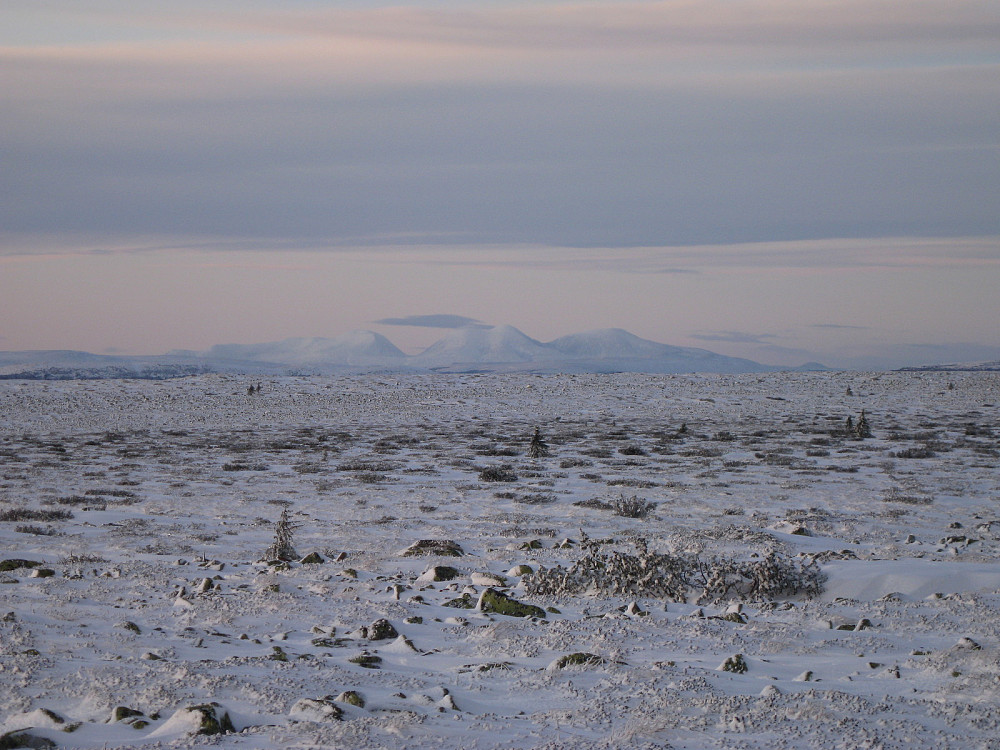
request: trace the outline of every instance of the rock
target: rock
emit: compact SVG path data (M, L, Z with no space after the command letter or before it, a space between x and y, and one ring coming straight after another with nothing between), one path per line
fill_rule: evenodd
M46 738L31 734L31 732L26 730L17 730L0 735L0 750L13 750L16 748L29 748L33 750L45 750L58 747L55 742Z
M39 561L35 561L23 559L13 558L0 561L0 572L6 572L24 568L31 569L40 567L43 563Z
M956 650L977 651L981 650L981 645L969 637L963 637L956 643L954 647Z
M366 703L362 695L354 690L349 690L343 692L337 696L336 701L349 704L359 708L365 708Z
M748 670L748 666L742 654L737 654L728 658L717 668L721 671L725 671L737 674L745 674Z
M135 634L141 634L141 628L135 623L131 621L125 621L115 626L122 629L127 630Z
M479 586L506 586L508 581L502 576L486 572L473 572L470 577L472 584Z
M178 710L161 726L151 733L150 737L168 736L180 732L190 735L197 735L208 736L234 732L235 728L228 713L216 702L185 707Z
M458 544L451 540L419 540L408 547L399 554L405 557L435 555L457 557L463 556L464 552Z
M463 609L471 609L475 608L477 603L470 594L464 593L462 596L445 602L442 606Z
M382 658L376 655L368 654L367 652L348 659L350 662L367 669L379 669L382 662Z
M35 578L46 578L55 576L55 570L48 568L40 568L32 569L30 577Z
M545 618L546 614L543 608L519 602L509 597L505 594L492 588L487 588L482 593L476 606L480 611L516 617L532 617Z
M289 717L294 720L319 722L338 721L343 719L343 709L336 705L331 697L313 699L299 699L292 707L289 712Z
M367 636L368 640L376 641L380 640L393 639L397 638L399 634L392 624L386 619L383 618L376 621L368 627Z
M119 722L124 720L133 719L144 716L143 712L141 711L124 706L117 706L113 711L109 723Z
M442 566L433 566L429 568L420 576L416 580L417 583L424 583L448 581L454 580L460 576L460 572L456 567L440 565Z
M809 670L806 670L793 679L797 682L808 682L813 681L813 672Z
M507 575L513 577L517 577L534 574L534 571L531 566L524 564L519 564L507 571Z
M767 685L761 690L760 695L762 697L773 697L781 695L781 691L777 686L773 685Z
M196 586L196 591L199 593L205 593L212 590L214 587L213 581L209 578L202 578Z
M323 557L314 551L304 557L300 560L300 564L323 564L325 561Z

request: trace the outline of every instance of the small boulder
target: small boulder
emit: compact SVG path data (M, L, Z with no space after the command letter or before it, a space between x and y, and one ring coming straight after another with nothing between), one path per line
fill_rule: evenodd
M381 618L370 625L367 630L367 636L368 640L376 641L380 640L393 639L397 638L399 634L395 628L387 619Z
M313 699L299 699L292 707L289 712L289 717L294 720L321 722L338 721L343 719L343 709L336 705L331 697Z
M546 618L545 610L537 606L518 602L505 594L492 588L487 588L482 593L476 606L480 611L518 617L529 617Z
M430 567L420 576L416 580L417 583L424 583L448 581L454 580L460 576L460 572L456 567L440 565Z
M343 692L335 698L336 701L344 703L360 708L364 708L366 704L365 700L361 694L353 690L349 690Z
M424 556L432 555L443 556L459 557L464 555L463 549L455 542L451 540L419 540L408 547L400 553L403 557Z

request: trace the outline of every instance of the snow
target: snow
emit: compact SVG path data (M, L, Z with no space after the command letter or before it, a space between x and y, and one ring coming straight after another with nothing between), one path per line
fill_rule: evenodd
M788 373L672 375L379 373L366 375L267 377L251 396L246 377L217 374L163 381L0 381L0 561L21 560L0 573L0 731L25 730L66 747L465 747L884 748L996 748L1000 734L1000 474L999 381L994 373ZM817 564L827 579L821 595L745 601L571 593L533 596L517 565L554 570L582 559L587 538L608 553L635 554L640 536L651 550L696 558L750 559L768 552ZM467 595L474 605L488 586L549 611L535 620L445 605ZM289 510L298 554L320 553L322 564L261 562L283 509ZM204 738L192 707L216 703L237 731ZM624 493L656 503L646 518L621 517L589 501L610 502ZM451 540L465 555L403 555L419 540ZM844 421L866 409L875 437L863 440L844 435ZM525 455L536 426L552 451L546 458ZM508 464L517 481L486 482L482 469ZM456 567L457 579L435 582L422 575L435 564ZM400 635L372 641L364 633L385 618ZM593 653L598 661L557 669L562 656ZM719 668L739 653L748 667L742 675ZM114 722L116 706L143 712ZM344 691L357 691L365 706L348 704Z

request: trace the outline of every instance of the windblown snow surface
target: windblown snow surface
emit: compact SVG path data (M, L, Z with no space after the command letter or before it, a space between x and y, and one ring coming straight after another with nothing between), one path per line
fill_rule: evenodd
M60 747L393 748L1000 748L1000 426L997 422L1000 381L996 373L777 373L746 375L400 375L266 379L249 395L245 377L210 375L169 381L1 382L0 391L0 735L3 746L51 741ZM710 566L713 559L754 561L772 554L826 580L818 596L793 591L765 596L690 590L685 597L655 595L657 581L631 579L632 589L574 585L573 565L583 560L641 559L641 548ZM296 559L283 565L265 559L283 510L291 522ZM489 590L534 608L521 617L488 610ZM862 440L844 430L864 409L874 435ZM650 512L618 516L614 504L633 497ZM531 458L528 445L537 426L550 454Z

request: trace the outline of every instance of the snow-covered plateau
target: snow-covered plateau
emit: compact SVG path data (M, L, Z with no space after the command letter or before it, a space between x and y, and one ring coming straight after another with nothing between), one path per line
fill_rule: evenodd
M0 381L0 747L447 748L1000 748L1000 374L991 372L795 373L728 374L392 374L260 378L218 373L166 380Z

